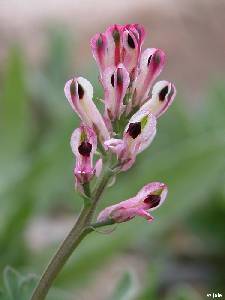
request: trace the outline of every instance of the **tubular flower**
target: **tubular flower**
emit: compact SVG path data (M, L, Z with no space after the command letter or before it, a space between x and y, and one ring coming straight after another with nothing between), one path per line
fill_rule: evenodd
M135 113L124 130L123 139L111 139L105 142L106 148L110 150L117 155L121 166L121 170L125 171L131 167L135 161L136 155L144 150L149 146L153 139L156 133L156 119L154 115L150 113L146 110L140 110L136 113Z
M79 78L74 78L68 81L65 86L64 91L67 98L72 108L78 115L83 122L85 124L91 127L96 130L99 136L101 141L105 141L105 140L109 139L109 133L102 116L98 110L92 99L93 97L93 87L89 81L82 77L77 77Z
M132 81L134 80L136 75L138 63L139 63L141 51L145 36L145 31L143 27L137 24L129 24L125 26L124 25L123 38L123 39L122 61L129 73Z
M76 164L74 169L74 173L76 180L76 184L78 188L82 185L90 181L95 173L95 169L93 166L93 157L96 151L97 145L97 137L93 129L85 125L82 125L74 131L71 137L71 145L72 151L76 158Z
M131 77L133 79L137 66L145 34L144 28L138 24L134 24L120 25L116 24L107 28L105 32L94 35L91 40L91 46L93 55L99 67L101 76L102 77L104 72L106 68L111 67L117 67L121 63L123 63Z
M117 223L125 222L130 220L137 216L143 217L150 222L154 219L153 218L150 213L159 207L165 201L168 191L167 186L163 183L158 182L154 182L148 184L141 189L136 196L112 206L105 208L98 216L97 220L100 222L110 221L111 220Z
M125 68L121 63L118 67L111 68L107 68L104 73L103 80L104 93L105 105L105 115L110 119L114 121L114 120L119 119L121 115L125 108L125 105L123 104L123 100L126 94L129 84L130 80L129 75Z
M134 83L133 105L134 107L142 104L147 100L152 84L159 75L161 72L165 64L165 55L163 51L159 49L151 48L145 50L142 54L140 64L139 73Z
M122 36L123 26L115 24L107 28L107 29L104 33L100 33L93 36L91 40L91 47L93 55L98 65L100 72L101 78L106 68L111 67L116 67L121 61L121 52Z
M146 102L141 108L141 110L143 109L144 111L147 110L153 114L158 118L159 117L164 113L166 112L166 111L172 103L176 95L176 90L175 86L171 83L167 81L158 81L154 86L152 91L152 95L151 99Z

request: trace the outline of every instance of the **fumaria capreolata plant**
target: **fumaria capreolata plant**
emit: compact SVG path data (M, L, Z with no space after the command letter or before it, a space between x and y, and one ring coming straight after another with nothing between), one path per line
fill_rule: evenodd
M158 120L167 110L175 98L176 90L174 84L164 80L153 84L162 71L165 64L165 54L161 49L151 48L141 51L145 37L145 29L140 24L129 24L125 25L112 25L103 33L98 33L91 38L91 49L99 69L99 78L104 91L104 114L100 113L93 100L93 88L90 82L82 77L74 77L65 84L65 95L72 108L81 120L80 126L72 133L71 142L71 148L76 160L74 170L75 188L82 196L84 200L83 208L74 226L59 248L47 267L33 293L31 300L44 300L54 280L67 260L85 236L97 228L128 221L137 216L143 217L151 223L153 219L151 212L158 208L164 201L167 195L167 188L166 184L159 182L148 183L133 197L103 209L94 221L97 206L105 189L115 181L117 175L130 169L135 162L136 156L147 148L152 142L156 134Z

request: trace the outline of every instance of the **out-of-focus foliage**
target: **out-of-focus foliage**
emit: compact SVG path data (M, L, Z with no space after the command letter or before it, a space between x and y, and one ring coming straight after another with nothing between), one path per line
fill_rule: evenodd
M144 257L149 268L149 277L142 284L142 290L136 300L167 299L181 300L192 299L197 300L205 297L206 292L215 289L222 292L225 277L224 264L225 243L224 239L225 219L225 191L224 187L225 175L225 92L224 83L220 82L211 87L204 102L190 106L181 99L181 93L178 86L178 97L168 113L159 120L158 135L150 148L138 157L136 165L128 172L120 175L115 185L108 190L101 204L101 208L133 195L147 182L158 180L166 182L169 187L169 196L167 201L155 214L155 222L149 225L143 220L135 220L121 225L109 236L94 233L82 244L66 266L56 282L57 288L73 291L86 287L97 267L106 263L113 257L130 250L134 251L139 257ZM67 104L63 92L64 83L75 73L69 64L72 57L68 50L68 40L65 35L55 33L51 36L48 55L45 64L39 69L35 70L26 64L24 54L16 47L9 53L8 60L1 71L0 94L0 135L1 139L0 154L0 266L1 272L6 265L11 265L24 272L40 273L51 256L56 245L46 249L41 254L33 253L24 241L24 233L30 221L37 215L54 213L59 214L62 209L77 214L81 205L79 196L74 194L72 168L74 163L69 144L69 138L78 121ZM90 71L89 79L96 77L93 72L97 72L97 68ZM100 94L99 84L95 84L96 97ZM68 299L64 296L58 299Z
M25 277L21 276L18 272L13 269L9 267L6 267L4 271L3 277L4 281L4 289L2 292L1 299L8 300L28 300L31 293L36 283L37 279L35 276L29 275Z
M134 297L136 293L136 289L135 285L136 285L134 278L132 275L133 274L126 272L123 276L116 287L115 290L109 300L127 300L134 299Z
M3 300L29 300L32 292L34 289L37 283L38 279L36 275L30 274L29 274L25 276L22 275L11 267L6 267L3 273L3 280L4 286L2 290L0 290L0 299ZM58 290L57 290L53 288L49 297L50 300L59 300L63 299L66 300L71 299L71 295L68 293Z

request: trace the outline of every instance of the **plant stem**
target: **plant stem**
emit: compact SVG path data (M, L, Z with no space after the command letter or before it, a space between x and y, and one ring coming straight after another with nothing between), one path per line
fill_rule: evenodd
M103 173L99 182L93 194L92 198L92 202L84 205L83 209L76 223L60 246L48 265L32 295L30 300L44 300L47 295L49 290L53 283L55 279L73 252L89 232L93 231L93 228L89 226L91 222L98 202L107 184L112 176L112 172L106 168Z

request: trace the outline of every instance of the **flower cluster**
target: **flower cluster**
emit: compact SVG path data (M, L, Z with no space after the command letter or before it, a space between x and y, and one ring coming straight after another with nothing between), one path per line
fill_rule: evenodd
M101 173L102 165L104 166L104 157L114 157L117 163L117 171L126 171L134 164L137 155L150 145L156 133L157 120L168 108L172 103L176 94L175 86L167 81L160 81L153 85L165 65L165 54L161 49L151 48L142 51L145 34L144 28L138 24L130 24L126 25L111 25L105 32L94 35L91 40L91 49L99 69L100 74L99 78L104 91L104 113L100 113L93 100L93 88L90 82L82 77L74 77L65 84L65 94L72 108L78 115L81 120L81 126L74 131L71 140L72 151L76 157L76 163L74 171L77 189L85 194L84 186ZM167 194L167 188L165 184L155 182L147 185L133 198L107 208L99 214L98 221L104 221L111 218L116 222L126 221L137 215L142 216L149 220L153 220L148 212L160 206ZM94 154L102 155L94 164Z

